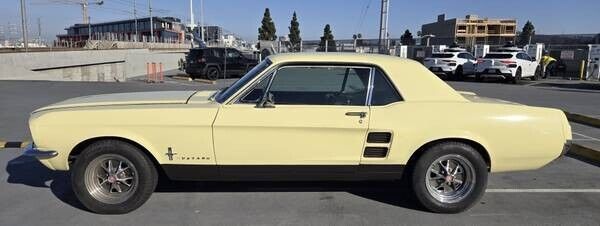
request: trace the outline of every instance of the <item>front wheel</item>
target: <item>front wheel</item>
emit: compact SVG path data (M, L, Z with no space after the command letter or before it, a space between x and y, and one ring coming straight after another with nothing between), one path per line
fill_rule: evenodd
M488 172L486 163L479 153L472 147L463 143L455 142L444 142L433 146L426 150L424 154L416 161L412 175L411 181L413 190L417 198L424 207L431 211L441 213L454 213L461 212L470 208L481 198L486 189Z
M130 212L138 208L149 199L157 184L158 178L156 169L152 161L136 147L128 143L115 140L104 140L92 144L86 148L77 158L72 168L71 176L73 191L82 204L88 209L93 212L103 214L121 214Z

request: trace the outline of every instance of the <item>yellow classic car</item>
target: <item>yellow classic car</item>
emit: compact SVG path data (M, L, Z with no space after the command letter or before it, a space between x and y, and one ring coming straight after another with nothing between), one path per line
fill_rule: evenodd
M25 155L34 156L51 170L71 171L73 191L84 206L94 212L106 214L126 213L140 207L154 192L160 171L174 180L397 180L405 175L413 193L425 208L434 212L454 213L469 209L485 192L489 172L497 172L538 169L564 154L571 139L570 125L562 111L479 97L473 93L457 92L419 63L411 60L381 55L326 53L295 53L270 56L229 87L219 91L178 91L127 93L88 96L71 99L41 108L32 113L29 122L34 143L25 150Z

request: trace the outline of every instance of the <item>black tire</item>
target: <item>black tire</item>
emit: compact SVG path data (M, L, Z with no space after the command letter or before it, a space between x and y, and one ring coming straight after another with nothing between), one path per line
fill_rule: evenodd
M478 73L476 74L475 75L475 81L478 82L482 82L483 80L482 76L480 76L482 75Z
M464 211L475 205L483 195L487 186L488 168L482 156L472 147L466 144L458 142L443 142L430 147L425 152L414 164L411 175L411 187L418 201L429 211L440 213L456 213ZM455 200L447 201L440 200L436 193L435 189L430 186L431 175L434 174L431 167L437 166L437 161L448 156L470 163L469 168L473 170L463 172L471 172L471 177L464 177L462 180L467 183L457 186L456 190L466 189L467 192ZM441 178L443 184L450 183L447 176ZM457 177L451 177L453 185L447 186L455 186L454 181ZM442 188L445 193L445 187ZM473 178L468 180L465 178Z
M454 79L457 81L462 81L463 79L464 73L463 75L463 70L462 66L458 66L454 73Z
M122 214L130 212L138 208L148 200L154 191L156 187L158 179L158 174L155 166L151 160L138 148L128 143L116 140L103 140L94 143L85 148L82 153L78 156L72 167L71 172L72 187L76 196L87 209L93 212L101 214ZM92 163L107 156L119 156L130 162L132 166L125 165L134 169L137 177L130 182L130 191L123 201L118 203L109 203L101 201L93 195L88 188L92 183L86 182L86 175L89 179L89 172L95 173ZM110 183L107 178L103 183ZM125 185L120 187L127 188ZM137 180L134 184L133 180ZM110 190L114 189L110 186Z
M531 78L532 81L535 81L541 78L542 77L541 74L541 68L542 67L538 66L535 71L534 75Z
M509 81L510 83L515 84L519 84L522 78L522 70L521 68L517 68L517 70L514 77L510 78Z
M220 75L220 72L218 68L213 66L214 67L209 67L207 70L206 76L208 80L212 80L213 81L218 79Z

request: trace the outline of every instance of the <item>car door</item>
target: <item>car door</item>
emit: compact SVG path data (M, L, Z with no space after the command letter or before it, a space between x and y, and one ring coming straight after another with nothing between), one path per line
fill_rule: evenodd
M245 70L245 62L241 59L242 55L241 54L238 50L231 48L227 48L225 49L226 53L227 70L227 74L230 75L241 75Z
M458 56L464 63L462 64L463 70L463 74L472 74L474 71L474 64L471 58L470 54L466 53L459 53Z
M217 162L222 170L222 174L235 174L241 171L252 172L258 171L265 174L298 173L352 173L359 164L369 122L369 109L366 104L371 68L356 66L295 65L278 68L275 72L261 78L236 98L228 103L223 104L214 122L214 142Z
M518 53L516 56L516 57L519 62L520 67L521 65L522 71L522 76L525 77L530 75L534 73L531 72L531 61L528 56L524 53Z

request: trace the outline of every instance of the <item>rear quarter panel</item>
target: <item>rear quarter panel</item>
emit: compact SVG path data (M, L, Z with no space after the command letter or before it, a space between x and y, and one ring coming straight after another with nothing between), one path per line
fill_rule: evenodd
M370 164L406 164L414 152L427 143L441 139L452 138L460 138L474 141L482 145L488 152L491 162L491 171L496 172L535 169L539 168L560 156L565 140L571 137L564 134L565 115L559 110L518 105L463 102L402 102L391 105L371 108L370 130L392 130L394 135L388 158L381 160L362 160Z

